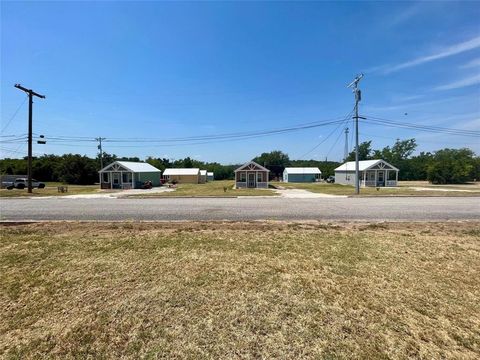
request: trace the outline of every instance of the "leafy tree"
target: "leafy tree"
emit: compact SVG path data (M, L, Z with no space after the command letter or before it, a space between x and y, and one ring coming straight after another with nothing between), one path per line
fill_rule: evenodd
M96 163L93 159L77 154L67 154L62 156L62 163L59 170L61 175L60 175L59 179L64 182L71 184L77 184L82 185L93 184L98 181L98 175Z
M464 148L462 149L447 149L440 150L434 153L432 160L427 167L427 179L431 182L437 184L444 184L463 183L473 179L471 177L475 167L475 154L469 149Z
M421 152L419 155L411 157L403 162L400 169L399 176L400 180L427 180L427 166L431 163L433 155L429 152ZM396 165L397 164L391 164Z
M290 165L290 160L288 155L279 150L275 150L268 153L263 153L259 156L256 157L252 160L254 161L270 170L270 178L281 178L283 175L284 168Z
M367 141L359 144L359 161L372 159L372 155L373 149L372 151L371 145L372 141ZM346 161L355 161L355 150L353 150L347 157Z
M381 150L376 150L372 153L374 158L383 159L388 162L393 164L409 158L415 150L417 146L415 138L403 140L397 139L395 143L390 149L389 145Z
M105 152L103 152L103 165L104 167L108 165L117 160L118 160L116 155L114 154L109 154ZM100 155L98 154L96 158L97 166L98 169L102 168L101 167Z

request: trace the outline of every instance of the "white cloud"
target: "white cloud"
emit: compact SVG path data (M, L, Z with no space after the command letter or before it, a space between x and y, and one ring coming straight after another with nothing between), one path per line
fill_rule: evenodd
M433 61L458 54L480 47L480 35L467 41L446 47L439 50L435 53L428 55L419 57L412 60L408 61L395 65L385 65L377 67L370 69L370 72L382 71L385 75L386 74L394 72L404 69L416 66Z
M389 25L394 26L398 25L405 22L418 15L421 11L421 3L417 3L396 14L389 20Z
M480 74L477 74L477 75L459 80L454 82L436 87L436 88L433 89L439 91L445 90L449 90L461 88L478 84L480 84Z
M478 59L474 59L467 63L461 66L460 68L467 68L480 67L480 58L476 58Z

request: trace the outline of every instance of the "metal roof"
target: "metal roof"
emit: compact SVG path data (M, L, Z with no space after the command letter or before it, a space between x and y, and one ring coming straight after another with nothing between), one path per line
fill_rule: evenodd
M123 167L128 170L136 173L147 172L162 172L159 169L147 163L141 162L120 161L116 161L112 163L103 168L100 172L107 171L109 171L109 169L112 165L117 164Z
M383 163L387 165L392 169L398 171L398 169L385 161L381 159L377 159L375 160L367 160L359 161L359 171L364 171L369 169L373 167L379 163ZM343 164L335 169L334 171L355 171L355 161L351 161Z
M214 172L207 172L207 176L214 176Z
M321 172L319 168L317 167L286 167L284 171L285 171L289 174L321 174Z
M169 168L164 170L163 175L170 175L168 176L174 175L172 176L179 175L198 175L200 171L200 169L198 168Z
M207 176L207 170L200 170L200 175L203 176Z

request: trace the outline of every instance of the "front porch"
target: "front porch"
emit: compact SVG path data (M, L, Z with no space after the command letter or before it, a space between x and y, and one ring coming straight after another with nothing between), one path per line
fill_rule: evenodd
M110 172L101 172L101 189L134 189L135 187L134 176L134 172L116 171Z
M261 171L237 171L236 174L236 188L268 188L268 173Z
M360 173L360 187L396 187L398 182L398 170L388 169L374 169L372 170L367 170Z

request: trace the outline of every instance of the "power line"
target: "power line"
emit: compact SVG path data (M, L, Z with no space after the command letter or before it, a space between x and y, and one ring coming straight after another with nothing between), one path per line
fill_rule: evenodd
M309 154L319 147L321 145L327 141L330 136L338 130L338 128L344 124L345 120L348 120L353 112L355 110L353 110L349 112L345 117L339 124L336 128L332 129L334 130L328 134L326 138L325 138L316 145L311 149L305 153L300 156L299 158L303 158L305 156Z
M326 157L328 158L329 155L335 146L338 142L341 136L344 132L343 128L339 133L339 134L335 141L332 145L328 152L327 151ZM347 133L348 135L348 132Z
M25 103L28 98L28 96L24 98L24 99L19 106L15 111L11 117L7 122L6 124L0 132L2 133L7 129L11 122L13 120L20 110Z
M375 124L392 127L403 128L415 129L415 130L432 132L448 134L452 135L476 137L480 137L480 131L449 128L434 126L427 125L415 124L388 119L370 116L369 115L365 121Z

